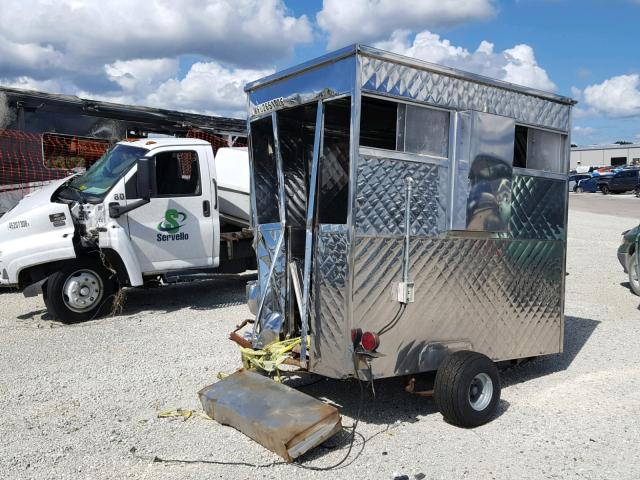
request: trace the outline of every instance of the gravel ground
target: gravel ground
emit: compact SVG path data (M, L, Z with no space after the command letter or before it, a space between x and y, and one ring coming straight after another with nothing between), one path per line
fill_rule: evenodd
M244 279L210 281L152 290L130 290L122 315L66 327L47 319L41 298L24 299L19 293L0 293L0 403L4 408L0 429L0 478L73 479L132 478L165 479L244 478L391 478L399 474L430 478L598 478L637 479L640 475L640 457L636 454L640 437L640 325L639 298L630 293L615 254L621 232L637 223L638 219L588 213L583 208L571 210L570 217L565 346L565 354L538 359L503 372L503 390L499 418L475 430L461 430L444 422L431 400L405 395L398 380L376 382L377 400L366 405L351 458L343 468L329 472L318 472L280 463L277 457L236 431L200 417L189 419L156 419L157 411L173 408L199 409L196 391L215 380L217 372L234 370L240 361L236 348L226 337L235 324L250 315L244 304ZM359 402L357 384L324 380L303 390L341 406L348 426ZM341 434L305 457L306 465L331 465L343 456L349 435ZM607 205L615 205L615 197L606 198ZM604 197L593 195L589 201L598 202Z

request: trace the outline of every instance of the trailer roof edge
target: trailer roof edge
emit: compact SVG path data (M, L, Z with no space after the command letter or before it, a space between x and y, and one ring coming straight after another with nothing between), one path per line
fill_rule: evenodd
M244 87L245 92L249 92L267 85L318 67L325 64L334 62L352 55L359 54L411 67L434 72L449 76L513 91L572 106L579 103L572 98L533 88L523 86L454 68L444 66L360 44L351 45L273 74L248 83Z

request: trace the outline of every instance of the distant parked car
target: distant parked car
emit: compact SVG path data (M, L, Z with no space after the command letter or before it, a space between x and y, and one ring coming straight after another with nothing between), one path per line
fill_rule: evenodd
M622 233L622 243L618 249L617 254L618 259L626 273L628 273L630 286L632 290L635 294L640 295L640 279L638 273L638 266L637 264L640 253L636 251L639 235L640 237L640 224L634 228L626 231Z
M599 175L584 179L579 181L574 189L575 193L581 193L585 192L590 193L594 193L599 191L601 182L607 181L610 176L604 175Z
M614 193L621 193L635 190L640 178L640 169L624 169L617 172L611 177L600 185L600 188L603 194Z
M569 179L568 186L569 190L575 192L576 190L577 185L580 180L591 178L592 177L588 174L576 174L568 176L568 181Z

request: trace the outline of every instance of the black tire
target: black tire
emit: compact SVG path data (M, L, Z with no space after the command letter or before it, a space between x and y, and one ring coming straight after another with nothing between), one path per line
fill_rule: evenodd
M606 195L610 193L610 190L608 186L606 185L602 185L601 188L601 192L605 195Z
M495 416L499 402L501 390L498 370L494 362L484 355L469 351L458 351L448 356L441 365L436 374L434 389L434 399L438 409L445 419L451 424L465 428L473 428L486 423ZM473 390L483 381L477 379L484 379L484 386L480 392ZM491 380L490 385L486 378ZM477 406L472 406L472 401ZM491 395L488 399L485 395Z
M583 187L579 186L578 186L574 189L575 193L584 193L584 191Z
M628 268L627 267L630 287L633 292L640 297L640 279L637 274L637 267L638 255L635 253L629 257Z
M92 258L81 258L66 263L60 270L50 275L46 283L46 289L44 293L45 303L48 311L54 319L66 323L78 323L96 318L101 314L109 313L115 294L119 287L112 274L100 261ZM65 289L68 279L71 283L75 279L87 279L98 294L93 296L94 289L87 295L86 300L89 305L84 309L80 304L75 310L72 306L72 302L66 294ZM78 294L76 298L82 298Z
M635 196L638 198L640 198L640 187L636 187L634 191Z

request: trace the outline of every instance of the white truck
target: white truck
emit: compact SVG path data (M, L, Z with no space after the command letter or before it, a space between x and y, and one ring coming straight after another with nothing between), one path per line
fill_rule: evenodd
M54 318L67 322L85 321L110 310L109 306L120 288L206 277L213 273L236 273L255 268L256 257L252 245L252 233L249 228L250 208L249 170L247 148L220 148L214 156L210 143L201 140L182 138L165 138L119 142L85 173L55 182L26 197L0 219L0 286L15 286L23 289L25 296L43 294L48 311Z

